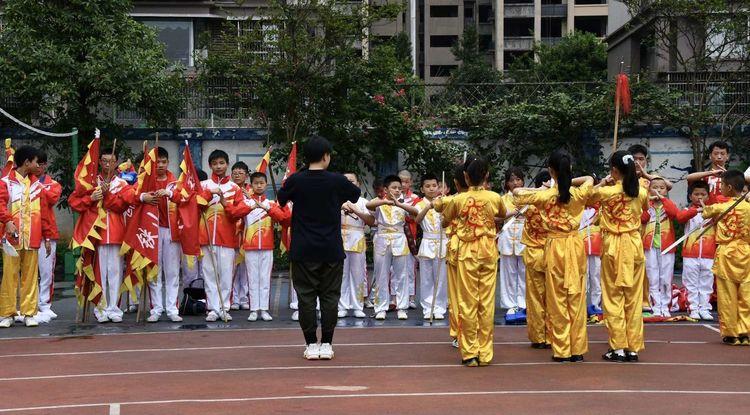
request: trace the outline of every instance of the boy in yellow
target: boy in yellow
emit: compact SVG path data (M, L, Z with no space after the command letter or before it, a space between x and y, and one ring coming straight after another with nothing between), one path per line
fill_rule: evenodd
M581 219L592 188L593 179L589 177L572 179L571 158L567 153L558 150L551 154L548 164L549 171L556 184L551 189L532 191L525 189L517 189L514 193L515 205L533 205L537 207L543 220L543 225L548 234L545 246L545 300L552 333L553 360L559 362L581 362L588 349L586 326L586 255L582 240L578 234Z
M736 170L730 170L722 173L721 188L722 196L730 198L728 202L716 203L705 207L702 214L704 218L718 220L716 236L717 250L712 270L716 277L718 309L722 340L725 344L750 346L750 338L747 334L750 330L750 204L744 199L721 218L722 213L729 209L741 195L745 182L743 173Z
M600 224L602 235L602 258L601 262L602 302L605 324L608 330L610 350L602 356L604 360L621 362L638 360L638 352L644 348L642 306L645 272L645 259L641 233L641 216L644 209L648 209L648 191L639 185L633 156L625 151L616 151L610 158L610 174L594 190L590 203L600 202Z
M455 232L458 239L457 283L459 314L459 328L458 336L463 365L470 367L489 365L493 357L493 346L495 299L495 294L497 279L498 252L495 243L496 230L495 225L495 217L505 218L506 210L500 196L496 193L485 190L481 187L488 177L488 166L485 160L471 156L464 165L464 176L469 187L467 192L458 194L451 198L434 200L435 210L443 214L444 221L457 220Z

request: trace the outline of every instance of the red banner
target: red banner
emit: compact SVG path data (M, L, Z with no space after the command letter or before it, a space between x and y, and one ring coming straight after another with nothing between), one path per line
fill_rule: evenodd
M188 265L192 268L195 258L200 255L199 233L200 231L200 211L199 204L206 204L206 201L199 195L201 190L200 181L187 142L183 154L183 160L180 166L181 170L181 174L178 180L176 191L180 191L182 199L178 207L178 226L180 230L180 239L183 253L188 259Z

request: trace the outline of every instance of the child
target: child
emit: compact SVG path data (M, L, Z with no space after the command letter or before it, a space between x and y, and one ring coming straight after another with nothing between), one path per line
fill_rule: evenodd
M586 257L582 239L578 235L581 220L591 189L593 181L591 177L572 179L572 161L570 155L559 150L552 153L548 163L549 172L556 185L549 189L537 191L517 189L514 193L514 202L517 206L529 204L537 207L543 220L544 228L548 233L545 251L546 282L545 287L546 306L552 331L551 341L554 362L581 362L588 348L586 329Z
M416 289L416 277L417 249L416 245L417 229L417 223L409 215L406 219L407 230L405 228L410 253L407 259L406 271L408 279L409 295L409 309L416 309L415 297ZM421 199L412 190L413 181L411 173L407 170L402 170L398 172L398 176L402 184L402 193L403 203L410 206L415 206ZM391 289L395 292L395 288L391 279Z
M344 249L346 257L344 261L341 294L338 307L338 318L347 317L348 310L353 310L354 316L363 319L366 315L363 310L364 304L363 300L367 293L367 279L365 226L373 226L375 219L367 209L367 200L360 196L356 204L346 201L342 207L341 224L341 229ZM360 184L356 173L347 173L343 175L353 184L359 188Z
M716 141L709 145L709 158L711 163L707 171L692 173L687 176L687 180L689 185L697 181L706 181L709 185L709 196L706 205L711 205L715 203L722 203L729 200L722 194L721 187L722 175L726 170L726 164L729 159L729 145L723 141Z
M56 257L56 243L59 237L55 214L55 207L59 200L62 192L62 188L60 184L46 174L47 162L47 156L45 152L39 150L38 163L38 172L36 173L40 184L44 187L45 201L45 210L43 214L49 222L50 230L50 251L48 255L44 243L40 247L40 251L38 256L39 264L39 309L36 317L39 322L48 322L53 319L57 318L57 314L51 309L52 299L54 295L54 273Z
M231 310L250 310L249 299L249 283L245 265L244 264L244 250L238 249L232 289ZM249 171L249 168L246 163L240 161L231 166L231 179L242 191L246 199L251 197L252 188L250 184L246 183ZM240 242L242 241L244 228L244 221L237 221L238 235Z
M204 288L203 280L203 276L201 272L202 264L201 265L202 258L196 258L191 267L190 261L186 255L182 255L181 262L182 281L183 287L189 287L195 281L199 279L202 281L193 285L197 288ZM208 178L206 172L201 169L197 170L199 180L202 182ZM199 225L202 230L206 226L203 222L203 218L200 218L201 222Z
M373 289L375 282L375 277L378 272L375 266L372 275L368 275L367 296L364 300L365 306L367 308L374 308L374 303L375 293ZM376 178L373 180L372 187L372 191L376 198L385 198L385 192L382 180ZM375 213L372 209L367 211L376 219L371 228L371 236L374 241L377 232L377 220L375 217Z
M648 189L651 180L659 176L648 173L648 150L643 144L636 144L629 147L627 151L633 156L640 186ZM673 185L668 179L661 178L666 184L668 190L672 189Z
M497 280L498 252L494 239L496 235L495 218L504 218L507 211L499 194L481 188L489 175L487 162L482 158L470 156L464 164L464 176L469 187L468 191L443 200L435 199L434 206L436 211L443 214L444 222L456 220L457 224L455 231L459 241L457 269L459 320L460 333L458 334L462 363L467 367L488 366L493 358L495 292Z
M368 210L375 210L375 215L378 226L377 233L373 240L374 248L374 257L376 273L375 280L377 289L375 306L376 320L384 320L389 306L389 275L392 267L392 285L395 292L398 319L403 320L408 319L407 310L409 306L408 267L410 263L408 256L411 255L404 231L407 215L417 216L418 212L413 206L407 204L401 199L402 193L401 179L397 176L391 175L384 178L385 198L376 198L367 203Z
M589 314L601 314L601 244L601 233L599 223L598 205L587 206L584 212L580 227L580 233L583 239L587 258L587 269L590 307Z
M691 318L712 321L713 317L711 313L712 308L709 300L713 291L713 277L712 270L716 248L715 230L712 226L701 236L702 230L689 236L684 243L682 251L683 261L682 281L687 290L688 298L688 306ZM704 219L702 213L704 202L708 197L710 189L709 184L704 181L695 181L690 186L689 192L691 203L690 207L679 212L677 216L677 221L685 226L686 234L702 226Z
M750 330L750 203L743 200L716 223L716 239L718 246L712 271L717 277L718 310L722 340L724 344L750 346L750 338L747 334ZM722 196L728 201L707 206L703 211L703 217L708 219L717 218L735 203L736 199L742 195L741 190L744 186L744 174L736 170L728 170L721 175L721 186Z
M647 190L639 186L634 157L625 151L617 151L610 157L610 174L595 187L590 203L600 203L600 224L602 231L602 269L601 273L602 293L602 306L604 313L604 320L609 336L609 351L602 356L604 360L621 362L638 360L638 352L644 348L642 306L645 266L643 243L640 233L642 211L648 208Z
M38 169L38 149L28 146L21 146L15 152L14 157L15 167L4 177L0 181L0 221L5 227L4 237L7 244L11 244L17 252L18 256L12 256L3 250L3 278L0 287L0 328L9 328L13 323L18 309L27 327L37 327L39 322L35 319L39 300L38 269L38 250L43 243L47 257L51 254L51 231L49 222L43 213L47 210L46 199L42 185L34 175Z
M201 182L203 198L209 201L207 205L200 207L204 209L200 241L203 257L201 264L207 300L207 311L206 321L214 322L221 318L230 321L231 317L228 312L230 305L230 297L235 257L235 250L238 246L238 241L236 235L236 221L250 212L250 205L245 200L241 190L226 174L229 157L225 151L215 150L209 154L209 164L212 171L211 178Z
M501 307L507 309L506 320L521 319L525 318L526 303L525 298L526 285L525 280L525 265L522 257L524 246L521 241L524 225L524 215L520 213L520 207L513 206L513 189L524 187L524 175L519 167L510 167L505 173L504 185L506 193L502 196L504 205L508 208L508 218L516 217L512 224L500 233L498 240L498 249L501 255L500 264L500 281Z
M458 247L460 242L456 231L458 224L457 218L447 222L443 217L442 224L445 230L448 241L446 258L447 290L449 314L449 334L451 338L451 343L453 347L458 348L459 324L459 310L458 287L457 275L458 271ZM454 170L453 179L454 185L456 189L456 194L462 193L467 191L468 187L465 180L463 164L458 164ZM444 203L456 196L442 197Z
M415 207L420 211L415 221L422 228L422 238L418 254L419 262L421 307L423 311L423 316L425 320L435 319L442 320L447 310L447 271L445 262L446 248L448 240L441 223L442 219L440 215L432 209L432 202L438 195L440 185L436 176L428 173L421 177L421 190L424 197ZM434 306L434 315L430 314Z
M672 221L679 211L674 202L667 198L667 185L663 179L656 177L651 180L649 188L650 195L649 208L642 213L642 223L646 225L643 237L643 244L645 249L646 269L652 312L654 316L671 317L670 310L670 305L672 297L672 280L674 272L675 248L662 255L662 249L667 247L674 243L675 237Z
M269 201L265 195L267 184L267 178L265 174L260 172L255 172L250 175L250 181L253 193L244 203L252 210L244 217L244 229L241 249L245 250L245 266L249 281L250 313L247 321L256 321L259 314L263 321L272 321L272 316L268 313L269 307L271 274L273 265L274 233L274 224L286 220L289 215L289 209L280 207L276 202Z

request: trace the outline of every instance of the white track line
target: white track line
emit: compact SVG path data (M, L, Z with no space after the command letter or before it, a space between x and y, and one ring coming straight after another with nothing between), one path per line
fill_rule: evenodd
M88 351L66 352L29 353L0 355L0 359L13 358L25 358L71 356L82 356L108 354L145 353L178 352L203 351L228 350L263 349L288 348L301 348L305 346L296 343L290 344L250 345L226 346L212 346L208 345L199 347L167 348L116 349L108 350L96 350ZM440 345L447 346L449 343L445 341L417 341L415 342L379 342L357 343L336 343L335 347L364 347L430 345ZM708 344L714 342L698 341L675 341L647 340L646 343L651 344ZM529 341L509 341L505 342L494 342L493 345L518 345L529 346ZM591 340L589 344L607 344L608 341Z
M750 391L694 390L633 390L621 389L619 390L523 390L511 391L505 390L483 391L449 392L384 393L332 394L253 397L235 398L187 399L121 402L117 404L121 406L132 405L203 404L253 402L268 401L330 399L375 398L410 397L418 397L486 396L497 395L557 395L616 394L681 395L716 395L745 396L750 395ZM112 407L112 403L90 403L88 404L78 404L14 408L0 409L0 413L82 408L103 407Z
M121 405L118 403L114 403L109 405L109 415L120 415L121 411L120 410Z
M720 333L720 330L717 328L709 324L702 324L703 327L708 328L708 329L718 333Z
M279 371L335 370L368 369L423 369L446 368L464 369L460 364L416 364L394 365L336 365L324 366L311 364L304 366L276 366L260 367L228 368L184 369L140 371L120 372L109 372L51 375L0 378L0 382L33 381L84 378L133 376L146 375L159 375L197 373L250 372ZM686 362L642 362L634 364L620 366L624 367L655 366L677 366L741 368L750 368L750 363L708 363ZM559 363L551 362L528 362L494 363L489 366L502 367L547 366L564 366ZM582 365L610 365L614 363L603 362L583 362Z

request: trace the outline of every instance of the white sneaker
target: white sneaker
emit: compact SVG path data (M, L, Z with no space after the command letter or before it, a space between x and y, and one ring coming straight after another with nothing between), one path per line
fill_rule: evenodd
M397 317L400 320L404 320L408 319L408 315L406 311L404 310L398 310Z
M168 318L173 322L182 322L183 320L183 318L177 314L168 314Z
M24 322L26 327L37 327L39 324L37 320L32 316L27 316L26 318L25 316Z
M294 321L299 321L299 311L295 310L292 314L291 319Z
M118 323L122 322L122 316L118 315L111 315L113 316L109 316L110 321L114 323Z
M240 309L243 310L248 310L250 309L250 305L246 303L242 303L244 304L240 304Z
M159 313L151 313L147 319L146 320L147 322L152 323L158 322L160 318L161 314Z
M226 320L227 322L232 321L232 316L228 313L230 312L224 311L222 315L221 316L221 321Z
M258 317L258 313L255 311L251 311L249 315L247 320L252 322L257 321Z
M366 316L366 315L363 311L359 310L355 310L354 313L354 317L359 318L365 318Z
M34 316L37 321L41 323L49 323L51 320L50 316L47 314L43 312L39 312Z
M710 311L708 310L700 310L699 313L700 319L709 321L713 321L714 319Z
M0 319L0 328L8 328L12 326L14 322L14 318L10 317L7 317Z
M347 317L348 312L346 311L348 310L339 310L337 315L339 319L340 318L344 318Z
M230 310L234 310L235 311L240 309L240 305L238 304L231 304L230 306Z
M207 315L205 319L205 321L210 322L217 322L215 321L219 320L219 314L212 310Z
M434 315L434 319L438 320L442 320L444 319L444 315L441 313L435 313Z
M701 318L699 311L691 311L689 315L689 318L697 320L700 320Z
M417 308L416 304L414 300L410 300L409 303L408 308L411 309L415 309Z
M319 358L322 360L329 360L333 359L334 355L334 352L330 343L322 343L319 347Z
M423 319L426 320L430 320L430 314L428 311L427 313L423 314Z
M312 344L308 344L304 352L303 357L308 360L318 360L320 359L320 355L319 346L317 343L310 343Z
M53 311L54 310L48 309L46 311L45 309L45 314L47 314L51 320L55 319L59 316Z
M105 314L101 314L103 315L96 316L98 322L101 323L105 323L110 321L109 317Z
M24 323L25 321L25 316L23 316L19 313L21 312L17 312L17 313L15 316L15 322L18 323Z
M458 339L452 339L451 346L455 348L459 348L459 346Z
M375 315L375 319L378 320L385 320L386 318L386 312L384 311L380 311Z
M271 315L265 310L261 310L261 319L264 321L272 321L273 319Z

